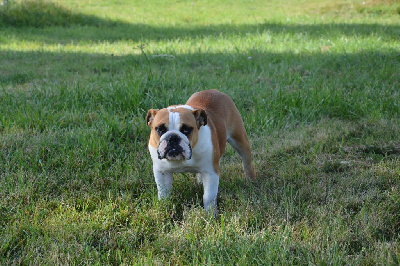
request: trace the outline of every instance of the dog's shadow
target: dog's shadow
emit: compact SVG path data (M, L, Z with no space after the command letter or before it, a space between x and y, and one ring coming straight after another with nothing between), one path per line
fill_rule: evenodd
M184 218L184 213L186 209L201 208L203 205L203 199L202 201L203 193L203 185L197 181L196 174L192 173L174 173L173 182L173 188L171 193L171 197L169 200L172 205L171 218L176 222L181 222Z
M218 215L223 214L228 211L232 212L236 211L241 202L254 202L254 198L258 198L260 179L250 181L245 178L241 168L241 164L239 164L234 168L237 168L237 174L229 177L229 173L221 175L217 200L217 205ZM170 203L172 204L171 217L175 222L183 221L186 211L193 209L203 209L203 184L198 182L196 174L190 173L180 173L174 175L173 189L171 194ZM266 173L259 173L264 175Z

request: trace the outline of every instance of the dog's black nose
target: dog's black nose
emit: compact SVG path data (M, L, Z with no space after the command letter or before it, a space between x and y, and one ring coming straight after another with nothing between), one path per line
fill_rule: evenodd
M164 139L168 142L167 143L174 145L174 144L178 144L181 140L182 139L178 136L180 135L175 134L171 134L169 135Z

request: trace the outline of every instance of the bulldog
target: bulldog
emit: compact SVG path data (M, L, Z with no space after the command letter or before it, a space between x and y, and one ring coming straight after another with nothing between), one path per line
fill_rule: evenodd
M193 94L185 104L172 106L162 109L150 109L147 114L146 120L151 129L148 147L152 158L154 175L157 186L159 200L168 198L172 189L173 173L180 172L191 172L198 173L198 180L203 183L204 190L203 203L206 211L216 210L216 205L220 174L219 163L221 157L224 152L227 141L241 156L246 179L255 179L255 174L252 164L252 157L249 143L242 119L237 108L229 96L217 90L207 90Z

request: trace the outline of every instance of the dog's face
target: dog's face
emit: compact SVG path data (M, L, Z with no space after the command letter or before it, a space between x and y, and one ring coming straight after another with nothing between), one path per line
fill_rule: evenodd
M192 149L196 146L198 139L198 132L200 127L207 124L207 117L205 111L201 109L194 109L188 106L172 106L161 110L155 109L150 109L147 114L146 120L151 129L149 144L157 150L159 160L165 159L173 161L186 160L191 159L192 153Z

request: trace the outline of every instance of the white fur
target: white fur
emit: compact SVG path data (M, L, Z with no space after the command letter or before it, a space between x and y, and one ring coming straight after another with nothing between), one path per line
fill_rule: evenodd
M188 109L192 111L194 110L194 108L188 105L179 105L170 107L167 108L169 111L173 109L183 108Z
M169 131L174 130L179 131L180 117L179 113L175 112L170 112L169 110L169 125L168 129Z
M163 200L169 197L171 192L172 188L173 175L172 172L163 172L156 170L153 166L153 171L158 191L158 198L159 200Z
M160 200L169 197L172 187L172 173L177 172L190 172L199 173L203 182L204 190L203 200L204 206L207 211L215 208L219 182L219 176L215 172L213 166L213 147L210 127L208 125L200 127L198 134L198 141L195 147L192 147L192 158L188 160L174 161L170 161L166 159L158 159L157 149L149 145L149 149L153 163L153 170L158 190L158 196ZM178 117L172 116L172 121L174 125L179 119L179 113L173 113L178 115ZM171 115L170 117L170 125L171 123Z

